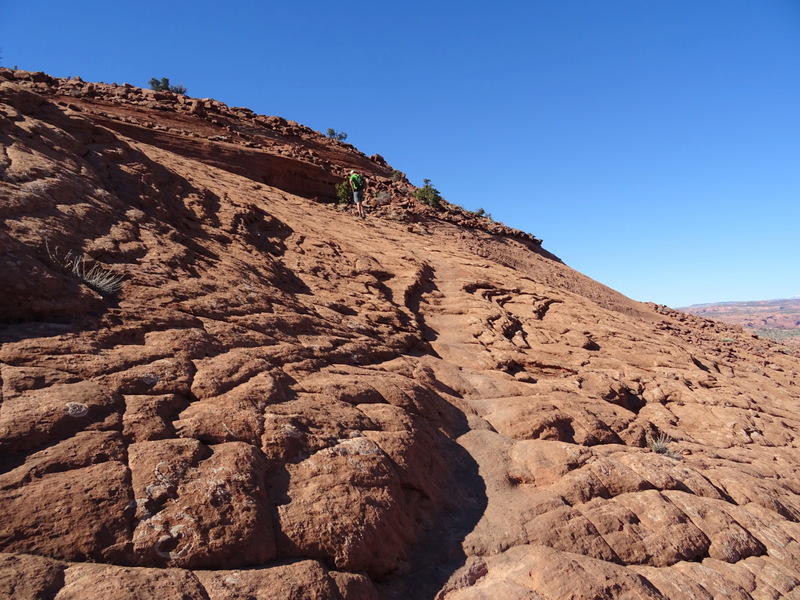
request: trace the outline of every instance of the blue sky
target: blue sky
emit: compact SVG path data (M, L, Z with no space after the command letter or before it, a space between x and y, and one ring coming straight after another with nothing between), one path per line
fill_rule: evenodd
M800 295L800 256L797 232L800 207L800 0L497 0L490 3L465 0L351 1L151 1L125 2L0 0L0 64L59 76L146 86L152 76L187 86L189 94L292 119L323 132L330 128L349 133L348 141L367 154L379 153L419 186L426 177L450 201L472 210L483 208L496 219L544 239L544 246L577 270L637 300L680 306L704 302L785 298Z

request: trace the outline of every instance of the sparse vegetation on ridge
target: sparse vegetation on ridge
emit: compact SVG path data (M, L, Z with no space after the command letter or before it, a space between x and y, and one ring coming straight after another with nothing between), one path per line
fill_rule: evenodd
M332 128L329 128L326 133L327 137L333 139L340 141L345 141L349 135L345 132L339 132Z
M439 208L443 199L439 191L434 187L433 187L430 179L423 179L424 186L413 193L414 197L420 202L434 208Z
M163 78L159 79L154 77L150 79L149 84L151 89L155 91L166 91L179 94L187 95L187 89L185 86L178 84L170 84L169 78Z

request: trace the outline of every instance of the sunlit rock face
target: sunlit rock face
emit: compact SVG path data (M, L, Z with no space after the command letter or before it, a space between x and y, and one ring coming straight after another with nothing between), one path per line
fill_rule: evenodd
M12 598L211 599L782 598L796 594L800 580L798 358L791 350L726 325L626 298L564 265L533 237L445 203L438 209L419 204L387 162L281 118L178 95L0 69L0 596ZM337 202L335 186L352 167L370 181L365 221Z

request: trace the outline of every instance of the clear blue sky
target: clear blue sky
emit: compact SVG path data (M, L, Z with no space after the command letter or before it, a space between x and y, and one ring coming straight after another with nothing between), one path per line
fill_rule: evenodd
M366 1L192 1L0 0L0 64L59 76L146 86L152 76L187 86L190 96L214 98L264 114L284 116L323 132L330 128L349 133L348 141L367 154L379 153L419 186L426 177L450 201L470 209L485 208L495 219L543 238L545 247L581 272L637 300L680 306L705 302L783 298L800 295L800 0L448 0Z

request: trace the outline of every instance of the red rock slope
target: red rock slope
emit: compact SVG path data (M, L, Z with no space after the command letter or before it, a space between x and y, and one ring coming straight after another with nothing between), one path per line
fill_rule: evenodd
M15 598L359 599L786 598L800 594L800 478L797 357L730 327L656 306L638 304L572 270L542 249L537 239L447 207L439 212L417 205L384 161L277 118L167 94L0 70L0 321L0 596ZM331 188L351 165L368 173L375 193L366 223L329 203ZM104 271L124 276L121 291L101 294L63 266L66 252L84 253Z

